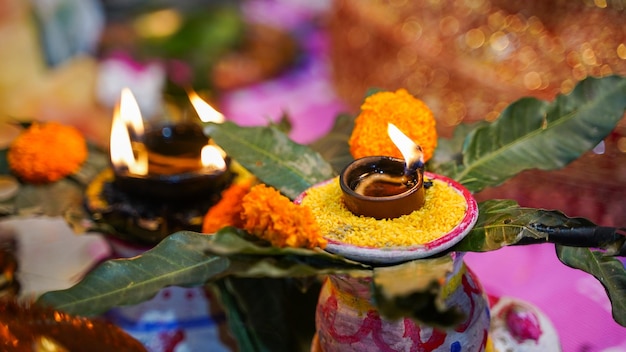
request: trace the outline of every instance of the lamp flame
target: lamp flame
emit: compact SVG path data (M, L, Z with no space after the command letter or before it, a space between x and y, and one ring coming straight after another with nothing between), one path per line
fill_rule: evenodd
M132 144L128 128L130 126L137 137L140 138L144 132L144 128L139 107L131 91L127 87L122 91L120 101L115 109L112 124L110 139L110 157L114 168L119 169L127 168L128 172L137 175L146 175L148 172L148 156L143 144L139 143ZM132 149L134 145L136 150ZM134 156L136 151L137 157Z
M209 145L204 146L201 152L201 161L203 167L212 170L225 170L227 166L225 161L226 153L222 149L215 145L207 144Z
M192 90L188 92L189 98L197 113L201 120L205 122L223 123L225 119L223 114L222 114L216 110L209 104L200 97L195 91Z
M142 118L139 106L131 90L127 87L122 89L120 100L120 112L122 120L126 126L130 126L135 134L139 137L143 136L144 132L144 127Z
M424 158L421 146L415 143L394 125L390 123L388 125L388 134L393 143L398 147L405 160L405 174L409 174L413 172L424 165Z

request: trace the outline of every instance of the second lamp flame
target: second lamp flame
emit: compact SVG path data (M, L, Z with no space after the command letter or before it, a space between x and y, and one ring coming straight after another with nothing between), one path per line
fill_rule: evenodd
M194 90L188 90L188 97L202 122L206 122L223 123L225 119L224 115L215 109L198 95ZM207 144L209 145L204 146L201 152L201 157L202 167L213 170L222 170L226 169L226 163L224 159L226 157L226 153L222 149L215 145Z
M225 121L224 115L216 110L209 104L200 97L195 91L192 90L188 92L189 98L200 119L204 122L208 122L221 123Z

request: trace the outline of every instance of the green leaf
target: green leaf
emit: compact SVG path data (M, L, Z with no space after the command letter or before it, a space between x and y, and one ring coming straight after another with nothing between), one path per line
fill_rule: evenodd
M11 171L9 167L7 157L8 149L1 149L0 152L0 174L5 174L7 175L11 173Z
M499 249L504 246L526 243L556 242L560 241L577 242L577 229L584 230L592 229L596 226L589 220L582 218L570 218L558 211L553 211L518 207L514 201L506 200L489 200L479 204L479 218L475 226L465 238L450 250L455 251L468 251L479 252ZM622 263L602 252L590 250L584 247L573 247L557 245L557 254L560 260L568 266L582 270L594 276L603 284L612 302L614 319L620 324L626 326L626 272ZM599 236L600 233L592 231L580 231L580 234L589 233L592 237L582 239L594 241L603 249L609 248L616 244L623 245L624 240L622 235L616 233L611 241L606 241L607 237ZM565 235L553 233L549 229L563 230Z
M205 235L186 233L178 233L170 236L152 249L137 257L129 259L109 260L97 267L76 285L66 290L47 292L39 298L39 302L70 313L88 316L101 314L114 307L139 303L149 299L158 293L163 287L175 285L182 286L200 285L209 280L225 273L231 264L228 258L204 254L203 245L209 237Z
M13 200L15 209L19 215L33 215L62 216L67 209L83 202L83 188L72 180L66 178L46 185L22 184L19 192Z
M201 10L183 15L181 25L175 33L166 37L144 37L139 40L138 50L142 53L143 57L160 59L169 58L183 62L190 67L193 80L192 84L195 89L205 88L211 86L212 69L219 58L241 46L244 39L246 27L238 7L232 4L226 4L205 7ZM166 88L169 92L181 91L180 87L169 84Z
M244 231L229 227L221 230L214 236L209 236L210 240L205 243L205 250L214 255L224 256L230 258L233 264L230 272L239 276L252 277L271 277L275 278L288 277L304 277L335 273L346 272L356 269L368 268L368 266L348 260L340 256L331 254L319 249L293 248L289 247L281 248L270 246L266 243L248 235Z
M88 147L88 157L78 171L73 174L69 175L69 178L75 181L85 188L86 188L93 179L101 172L105 169L110 166L110 159L108 151L106 151L94 145L89 144Z
M354 127L354 116L343 114L336 117L333 127L326 135L312 143L310 147L320 153L321 156L331 164L337 173L341 172L348 164L354 160L350 152L348 141Z
M539 229L543 227L555 227L578 228L593 226L592 222L582 218L571 218L558 211L519 207L515 201L509 200L490 200L479 203L479 216L475 225L468 235L450 250L457 251L464 251L479 252L495 250L509 245L513 245L526 240L530 242L538 242L535 240L542 239L547 243L549 234Z
M224 228L214 235L208 235L185 231L172 234L152 249L135 258L110 260L105 262L93 270L78 284L66 290L49 292L39 298L42 303L51 305L57 309L80 315L98 315L113 307L139 303L155 295L161 289L168 286L197 286L228 275L247 277L306 277L320 274L348 272L355 269L362 269L366 267L320 250L311 250L299 248L280 248L258 245L252 242L243 231L232 228Z
M582 270L596 277L604 287L611 302L612 306L612 315L615 321L626 328L626 271L622 262L614 258L605 256L604 254L598 251L592 251L587 248L578 248L563 246L556 247L558 257L561 262L570 267Z
M368 97L372 95L377 93L386 91L385 89L378 87L369 87L364 96L364 100Z
M261 350L262 342L260 338L255 334L255 331L248 326L246 315L239 303L234 289L230 287L228 278L216 282L210 286L224 309L229 330L235 340L236 340L238 349L242 351L257 351Z
M291 279L243 278L228 277L217 282L215 286L219 289L220 301L224 306L230 331L237 340L239 351L257 351L286 352L309 351L311 341L315 331L315 312L319 289L318 285L312 287L308 286L306 292L302 292L302 288L298 281Z
M373 296L380 314L390 319L399 319L403 317L409 317L417 321L433 326L450 327L461 322L466 318L463 313L459 311L458 307L448 307L441 295L447 282L443 278L453 271L453 261L451 255L434 258L417 260L398 265L387 267L373 268Z
M265 183L274 187L290 198L294 198L311 186L334 176L334 172L331 165L326 162L319 154L308 147L291 141L289 137L274 127L242 127L230 122L220 124L210 123L206 125L205 133L211 137L235 160Z
M278 121L276 122L269 122L270 125L276 127L277 129L285 134L289 134L293 127L290 116L284 110Z
M448 176L454 178L473 192L477 192L486 187L500 184L523 170L536 168L544 170L551 170L561 168L595 146L613 130L626 109L626 78L613 76L602 78L588 78L580 82L569 95L558 96L553 103L530 98L523 98L510 105L494 123L477 129L469 135L463 151L463 162Z
M219 55L234 47L240 42L243 35L244 25L241 15L235 6L214 6L209 9L187 14L180 28L172 35L159 42L152 43L155 54L178 58L193 58L193 61L200 63L203 56L205 63L210 63Z
M469 134L478 128L488 125L489 123L485 121L481 121L473 123L462 123L457 125L451 138L446 138L440 137L437 142L437 147L432 157L427 164L427 170L444 175L454 174L456 167L462 163L463 157L462 152L464 144Z

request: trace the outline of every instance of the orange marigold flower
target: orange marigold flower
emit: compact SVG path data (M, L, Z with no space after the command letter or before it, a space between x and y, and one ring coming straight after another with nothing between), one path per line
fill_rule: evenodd
M242 218L244 222L244 229L257 237L267 240L275 247L303 247L310 248L319 247L324 248L327 242L322 236L319 226L316 222L311 211L308 207L294 204L286 197L282 195L275 189L260 184L253 187L243 200L243 207Z
M416 143L422 147L424 154L424 161L428 161L432 156L437 144L436 122L432 112L422 101L414 97L404 89L400 89L395 92L379 92L367 97L361 107L361 111L355 120L355 125L349 141L351 155L356 159L368 156L381 155L402 158L401 153L386 133L388 123L392 123Z
M85 138L76 128L55 122L34 123L25 131L13 141L7 155L8 163L12 171L24 181L34 183L47 183L56 181L78 170L81 164L86 160L88 152Z
M243 221L241 218L241 214L243 209L242 204L243 197L249 192L251 186L250 182L233 183L230 187L223 191L221 200L208 210L204 217L202 231L204 233L211 234L216 232L223 227L230 226L241 228L243 227Z

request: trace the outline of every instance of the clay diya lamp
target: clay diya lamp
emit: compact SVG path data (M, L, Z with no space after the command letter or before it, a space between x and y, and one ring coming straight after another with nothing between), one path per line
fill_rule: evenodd
M328 244L325 250L354 260L375 264L395 264L436 255L449 249L467 235L477 220L478 214L477 203L470 192L457 182L447 177L424 171L423 155L421 148L390 123L388 131L390 137L402 152L405 160L386 156L372 156L355 160L344 168L339 177L343 205L352 213L357 216L371 217L378 220L397 218L419 210L425 205L425 193L429 184L435 181L443 182L455 192L460 195L465 203L465 213L456 225L432 241L408 246L392 246L386 247L360 246L344 242L327 236ZM307 192L304 192L295 202L302 202ZM335 180L333 179L313 187L319 187ZM445 208L436 211L446 212Z
M129 89L122 90L120 102L115 111L111 131L110 150L111 168L106 170L106 176L96 178L95 182L101 182L93 187L94 191L87 203L92 216L116 229L116 236L143 245L154 245L171 233L181 230L200 231L203 217L207 210L219 200L221 191L227 187L235 176L230 167L230 159L223 150L204 134L200 123L188 121L153 124L145 128L138 105ZM189 95L202 121L222 122L223 117L198 97Z

